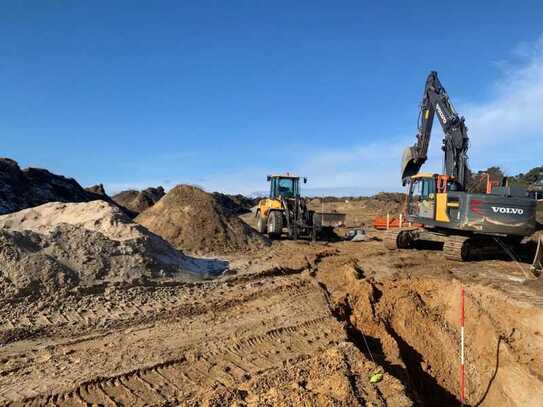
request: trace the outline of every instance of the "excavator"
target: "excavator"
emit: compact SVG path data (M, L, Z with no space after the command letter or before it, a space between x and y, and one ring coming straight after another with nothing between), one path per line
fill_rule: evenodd
M416 247L419 241L441 242L446 257L453 260L464 261L510 249L519 244L523 237L531 235L536 230L536 200L529 197L525 189L504 184L493 186L487 194L468 192L470 173L467 153L469 145L468 131L464 118L458 115L438 77L437 72L432 71L427 78L421 105L416 143L405 150L402 159L401 177L403 185L408 187L405 217L409 224L416 226L388 230L385 235L384 244L389 249L406 249ZM420 173L420 169L426 161L434 118L436 114L444 133L442 148L444 153L442 174Z

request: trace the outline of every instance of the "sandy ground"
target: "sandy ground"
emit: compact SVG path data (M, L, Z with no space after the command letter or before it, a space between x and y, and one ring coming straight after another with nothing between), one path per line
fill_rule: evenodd
M222 259L229 263L229 271L219 279L199 282L145 281L131 287L113 285L72 292L68 297L24 298L3 303L0 324L0 405L164 405L245 406L306 405L355 406L459 405L459 338L460 288L466 289L466 405L495 406L543 406L543 281L528 274L529 265L500 260L460 263L447 261L440 251L427 250L387 251L380 240L383 232L373 232L373 241L321 243L278 241L263 249ZM354 205L347 216L353 227L371 216ZM368 377L375 372L384 373L382 382L371 384Z

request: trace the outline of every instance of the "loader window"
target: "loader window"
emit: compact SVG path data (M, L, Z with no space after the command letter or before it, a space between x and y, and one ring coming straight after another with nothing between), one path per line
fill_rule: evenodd
M271 188L270 197L273 199L282 196L286 198L293 198L298 195L298 179L294 178L272 178L271 183Z
M294 184L297 184L294 179L288 179L284 178L286 179L279 179L278 188L279 195L283 196L286 198L290 198L294 197L297 191L296 190L296 185Z

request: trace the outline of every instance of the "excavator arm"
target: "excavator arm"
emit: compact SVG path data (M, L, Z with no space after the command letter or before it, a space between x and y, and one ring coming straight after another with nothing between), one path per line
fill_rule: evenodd
M445 135L443 140L442 149L444 153L444 174L454 178L462 190L466 187L469 176L467 161L468 137L464 119L457 114L451 103L447 93L438 79L437 72L432 71L427 79L422 101L418 127L417 142L411 147L407 148L404 152L402 163L402 178L404 185L410 176L416 175L427 159L427 155L435 113L436 113Z

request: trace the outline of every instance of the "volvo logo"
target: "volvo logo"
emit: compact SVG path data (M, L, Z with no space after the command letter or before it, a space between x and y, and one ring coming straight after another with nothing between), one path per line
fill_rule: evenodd
M441 108L439 104L436 104L436 109L438 113L438 114L442 120L443 124L447 123L447 121L446 117Z
M494 213L506 214L510 214L521 215L524 213L524 210L520 208L499 207L498 207L493 206L491 207Z

